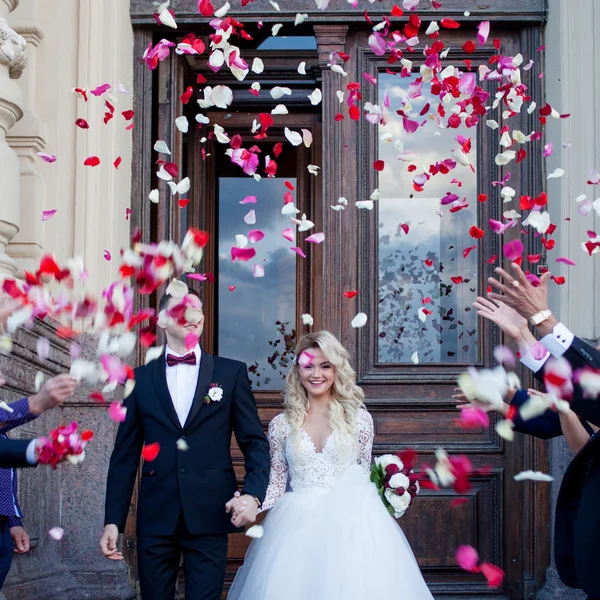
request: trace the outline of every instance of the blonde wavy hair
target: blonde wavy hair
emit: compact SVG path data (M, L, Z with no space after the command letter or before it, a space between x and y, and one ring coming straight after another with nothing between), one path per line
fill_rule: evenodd
M299 442L301 429L305 423L309 406L308 394L301 381L298 359L303 352L312 349L320 349L327 360L335 368L332 396L329 407L330 424L335 438L350 434L358 446L357 436L356 419L357 410L364 407L364 392L356 383L356 374L350 364L350 357L348 352L337 339L334 335L327 331L321 331L305 335L300 339L295 349L296 359L287 376L287 385L284 402L284 414L291 427L291 438Z

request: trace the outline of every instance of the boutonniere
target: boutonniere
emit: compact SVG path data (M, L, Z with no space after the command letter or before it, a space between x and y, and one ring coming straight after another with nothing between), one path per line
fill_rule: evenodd
M204 398L204 403L209 404L212 402L218 402L222 400L223 394L223 390L221 385L216 383L210 383L208 394Z

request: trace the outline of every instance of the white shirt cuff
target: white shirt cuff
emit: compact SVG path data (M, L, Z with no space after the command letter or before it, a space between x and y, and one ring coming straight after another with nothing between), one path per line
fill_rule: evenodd
M547 335L541 340L541 344L555 357L561 357L568 350L572 343L575 335L564 325L562 323L558 323L553 329L552 333Z
M37 439L33 439L29 444L26 451L26 458L27 462L31 465L37 465L36 449Z
M532 354L528 351L522 356L520 360L522 364L531 370L532 372L537 373L544 365L550 356L550 353L547 352L545 356L541 359L535 359Z

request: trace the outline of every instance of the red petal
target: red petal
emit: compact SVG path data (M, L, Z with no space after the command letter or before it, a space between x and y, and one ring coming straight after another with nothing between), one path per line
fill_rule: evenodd
M113 164L116 169L118 169L122 161L122 158L119 156L114 162Z
M484 237L484 231L478 227L476 226L472 226L469 230L469 235L475 239L480 239Z
M100 159L95 156L91 156L93 157L88 157L84 162L84 166L88 166L95 167L99 165L100 163Z
M158 455L160 451L160 446L157 442L149 444L143 446L142 453L142 458L147 462L151 462L155 460Z
M468 40L462 47L463 50L467 53L474 53L476 49L475 43L471 40ZM470 69L470 65L468 65L469 70Z
M459 284L463 282L463 278L460 276L456 276L450 278L452 282L458 285Z
M189 198L184 198L186 199L179 199L178 202L179 207L183 209L184 208L189 204L190 200Z
M488 587L493 588L500 587L502 584L505 575L503 570L496 566L492 564L488 563L482 563L480 566L481 573L485 576L488 582Z
M87 442L94 438L94 434L92 430L86 430L81 432L81 436L82 441Z
M188 104L191 98L194 93L194 90L192 86L189 86L185 92L181 95L181 102L184 104Z
M481 203L483 203L487 201L488 197L487 195L482 193L478 195L478 201Z
M344 292L344 296L349 299L351 299L358 295L358 291L356 290L352 290L354 291L350 291Z
M358 121L360 117L360 109L355 105L351 105L349 109L349 115L352 120Z
M391 16L397 17L401 17L404 15L404 11L399 7L395 4L394 5L391 12Z
M380 172L384 170L385 164L383 160L378 160L373 163L375 170Z
M440 22L440 23L443 28L450 29L456 29L460 27L460 24L456 21L452 19L448 18L443 18Z

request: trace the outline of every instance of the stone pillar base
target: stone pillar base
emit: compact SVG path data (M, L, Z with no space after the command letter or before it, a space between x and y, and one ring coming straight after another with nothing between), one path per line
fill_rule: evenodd
M137 595L130 585L128 579L127 570L125 566L121 572L113 569L81 571L71 571L67 569L33 578L21 581L13 581L3 589L3 593L0 593L0 600L56 600L60 599L77 600L135 600ZM100 556L99 560L104 560Z
M536 595L536 600L586 600L586 594L580 590L573 589L566 586L561 581L555 568L551 566L546 573L546 583L540 592Z

